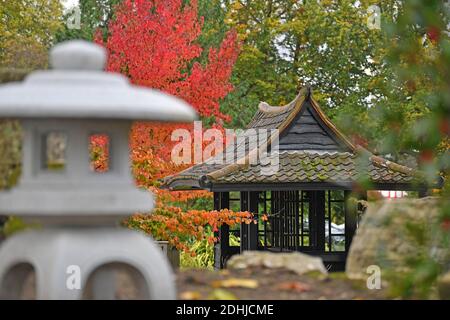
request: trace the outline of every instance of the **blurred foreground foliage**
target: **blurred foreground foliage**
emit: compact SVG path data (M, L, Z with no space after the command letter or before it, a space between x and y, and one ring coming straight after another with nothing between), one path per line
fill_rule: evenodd
M384 274L386 278L390 283L390 293L393 297L429 299L435 299L439 298L437 290L437 282L440 276L450 271L450 227L442 223L432 223L430 227L423 224L408 222L404 226L409 236L410 245L414 246L415 250L405 257L403 262L405 267L405 271L399 271L385 270Z
M436 172L446 178L438 202L440 212L437 220L433 225L433 241L437 246L446 248L450 253L450 201L449 172L450 156L449 152L450 114L450 70L449 7L444 1L434 0L421 1L420 0L403 1L395 21L383 21L382 28L386 35L386 63L394 72L385 89L386 103L377 105L375 116L376 121L383 124L385 128L383 136L379 143L383 153L394 153L400 150L409 150L418 154L419 169L425 173L429 185L436 181ZM437 258L435 247L427 247L406 259L405 264L409 267L407 271L392 275L392 291L405 298L427 298L434 297L437 282L440 276L450 271L450 267ZM410 235L410 241L417 244L417 248L423 248L424 239L428 234L422 225L410 223L406 227Z

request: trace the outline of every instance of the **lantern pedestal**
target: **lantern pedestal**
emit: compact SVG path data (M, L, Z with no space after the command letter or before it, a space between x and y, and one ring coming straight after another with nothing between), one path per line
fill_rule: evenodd
M29 272L35 272L35 287L37 299L81 299L85 298L98 299L113 299L117 297L117 290L116 283L121 282L114 278L121 272L125 272L132 280L136 299L175 299L175 291L174 278L167 260L158 246L148 237L140 233L125 229L109 228L57 228L53 229L31 230L19 233L6 240L0 249L0 275L1 283L0 298L19 299L23 288L24 282Z

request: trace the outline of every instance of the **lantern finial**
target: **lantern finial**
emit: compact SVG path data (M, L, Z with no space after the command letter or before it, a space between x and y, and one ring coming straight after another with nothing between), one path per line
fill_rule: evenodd
M53 69L68 70L103 70L106 63L106 50L102 47L94 43L81 40L74 41L63 42L54 47L50 53L50 63Z

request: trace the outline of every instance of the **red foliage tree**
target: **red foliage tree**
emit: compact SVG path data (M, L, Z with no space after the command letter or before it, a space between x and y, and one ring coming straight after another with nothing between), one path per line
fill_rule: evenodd
M196 41L201 33L203 18L198 16L197 0L186 1L182 0L125 0L115 8L115 17L110 23L108 29L109 36L104 44L100 35L95 39L107 48L109 55L107 70L124 74L135 84L154 88L179 97L187 101L195 108L202 118L215 117L220 128L224 121L230 121L229 117L220 111L219 103L233 88L230 82L230 78L239 50L236 33L232 31L227 33L219 48L209 48L208 63L203 65L198 62L203 50ZM171 132L176 128L189 128L193 126L156 123L134 123L130 142L135 176L139 185L153 187L156 179L176 172L184 168L174 165L170 160L171 151L175 142L171 142Z
M195 239L199 241L206 239L211 244L218 240L211 232L205 233L205 227L209 227L212 232L216 231L223 225L235 226L243 223L248 224L252 223L257 224L258 222L250 212L234 212L228 209L223 209L219 211L190 210L186 212L177 207L159 207L155 209L152 215L142 215L136 214L125 222L125 225L135 229L142 230L152 235L157 239L165 239L174 247L180 250L189 251L188 240Z

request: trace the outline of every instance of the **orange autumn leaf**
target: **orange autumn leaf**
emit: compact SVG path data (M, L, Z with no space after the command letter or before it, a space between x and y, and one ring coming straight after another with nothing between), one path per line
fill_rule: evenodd
M277 288L279 290L299 292L306 292L311 290L311 287L307 284L297 281L293 281L289 282L284 282L278 285Z

